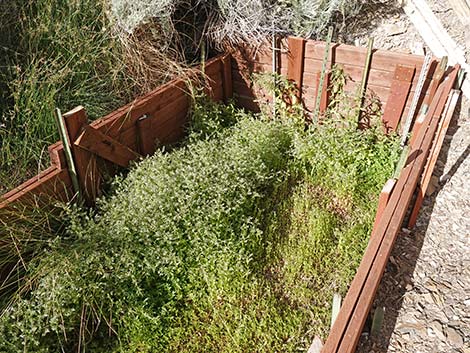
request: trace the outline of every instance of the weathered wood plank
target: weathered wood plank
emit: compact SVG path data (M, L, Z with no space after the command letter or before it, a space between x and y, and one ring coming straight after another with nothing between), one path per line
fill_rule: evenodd
M102 158L107 160L122 167L128 167L130 162L140 157L138 153L132 150L110 137L102 133L98 130L90 126L85 126L80 134L74 143L77 146L95 154Z
M376 215L374 222L374 224L372 233L373 235L376 230L375 230L378 225L387 205L390 198L393 190L397 181L397 180L392 178L387 181L384 186L379 197Z
M288 37L288 58L287 75L287 79L295 83L298 89L297 99L301 99L302 85L304 65L305 39L296 37Z
M410 145L413 144L415 138L425 118L426 110L429 106L430 101L432 100L434 96L438 86L440 83L445 73L447 66L447 58L442 58L437 68L434 73L428 89L428 95L424 99L421 109L420 113L416 119L415 123L413 127L413 132L414 132L411 136L410 141Z
M454 68L447 81L443 83L434 100L436 104L430 110L426 119L428 128L421 131L415 143L411 148L409 157L400 177L392 197L382 217L383 221L377 228L377 234L373 235L383 234L381 243L379 245L362 289L342 340L338 352L345 353L352 353L355 349L368 313L370 309L382 275L411 200L419 178L426 162L426 156L431 147L435 132L438 126L444 106L457 76L459 68Z
M390 95L386 104L382 120L386 132L389 133L396 130L407 102L410 91L411 85L415 71L415 67L406 66L402 65L398 65L395 70L394 78L390 90Z
M403 169L398 182L393 191L391 197L376 229L372 236L361 263L349 289L338 317L334 324L324 348L324 353L338 352L337 351L342 341L355 339L356 330L353 334L349 333L349 337L344 339L345 332L348 327L352 330L352 326L348 326L355 310L357 302L362 296L362 291L383 240L386 231L390 228L391 232L398 232L400 224L393 224L391 221L398 204L400 201L403 188L408 183L408 178L412 170L416 173L416 168L412 168L417 157L421 152L414 149L408 160L407 166ZM434 99L428 115L430 120L442 100ZM441 85L438 91L440 97L443 93L444 89L451 88ZM426 132L424 129L420 132L419 147ZM362 315L361 320L355 329L359 331L363 328ZM372 297L368 296L366 300L367 305L372 305ZM403 205L400 209L406 208ZM380 276L374 279L379 280ZM353 347L358 342L355 341Z
M222 60L223 70L223 82L224 102L227 103L232 98L233 94L232 70L232 58L230 54L226 54L221 60Z
M53 196L56 194L62 194L66 191L70 194L72 193L71 182L67 169L58 169L53 165L42 172L6 194L0 197L0 208L8 207L9 204L16 203L28 204L35 201L36 199L46 195Z
M424 57L416 55L406 54L378 49L380 50L374 50L371 63L371 69L376 69L386 71L393 71L395 66L405 63L411 66L421 67ZM337 42L334 47L335 63L347 64L361 67L365 61L367 51L367 47L357 47L344 44L337 44ZM325 42L319 42L311 40L306 42L305 57L309 59L321 60L323 56L325 46Z
M66 164L66 160L62 142L61 143L60 141L53 144L48 147L48 151L50 158L51 164L59 169L64 169L67 167Z
M447 32L442 24L433 12L425 0L409 0L404 3L403 9L428 46L435 56L440 57L448 56L450 64L454 65L458 63L466 72L470 72L470 66L466 61L465 52L453 39ZM470 99L470 80L465 79L462 84L461 89L466 97Z
M68 142L71 148L78 177L81 190L86 203L90 206L94 205L94 201L100 194L101 174L96 163L96 158L88 151L78 148L74 143L85 126L88 125L88 121L84 107L79 106L63 115L63 117L67 132L67 136Z
M426 164L422 179L417 188L417 194L415 203L408 222L408 228L413 228L416 223L419 213L422 204L433 173L434 168L438 158L444 139L461 93L459 90L453 90L448 99L448 105L436 134L436 138Z

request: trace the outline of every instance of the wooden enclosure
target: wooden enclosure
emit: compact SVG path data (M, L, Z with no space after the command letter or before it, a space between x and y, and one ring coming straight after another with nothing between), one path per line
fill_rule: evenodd
M82 107L78 107L62 116L67 129L69 144L72 150L78 179L88 204L92 204L94 200L100 193L100 188L103 172L114 174L116 166L127 167L130 161L153 153L158 145L175 143L183 137L191 102L189 87L183 79L175 79L98 120L88 124L86 113ZM71 178L67 165L62 141L49 146L51 166L36 176L0 197L0 209L12 204L26 204L38 202L46 196L62 201L70 201L74 194ZM228 54L207 61L205 68L210 96L217 101L231 97L230 63Z
M414 224L442 144L460 94L456 84L460 70L459 66L447 68L444 73L438 70L438 59L433 59L417 108L405 164L398 178L388 180L380 196L375 223L367 249L342 305L322 352L354 352L395 240L409 209L413 209L408 224ZM64 115L64 119L81 189L90 204L99 195L103 170L112 172L117 167L127 167L132 160L153 153L157 146L175 142L183 137L190 107L190 96L186 82L176 79L106 116L88 125L85 110L79 107ZM411 104L423 63L423 57L374 49L370 69L366 75L368 92L377 96L382 104L384 125L387 129L400 131ZM258 100L271 99L261 90L257 89L252 80L252 73L272 72L273 50L267 45L259 48L246 47L210 60L206 65L206 72L210 86L210 93L215 100L227 100L233 96L238 105L254 111L259 110ZM313 112L326 43L291 37L281 41L274 59L277 63L277 71L298 85L300 98L308 114ZM61 142L49 147L51 167L0 198L0 208L16 203L27 203L36 201L45 195L64 201L70 200L73 195L72 183ZM340 65L351 78L345 89L355 93L363 75L367 49L333 43L326 68L331 69L334 64ZM320 111L328 106L327 73L325 83L321 89ZM427 113L416 117L423 104L428 106Z

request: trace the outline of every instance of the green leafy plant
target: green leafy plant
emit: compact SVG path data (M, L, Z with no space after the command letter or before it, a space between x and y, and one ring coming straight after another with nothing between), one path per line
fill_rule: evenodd
M134 167L125 178L116 178L112 194L98 202L97 210L91 213L69 208L67 232L43 249L43 256L33 258L27 267L28 286L19 291L4 309L0 318L0 350L8 352L28 351L167 352L295 352L301 347L307 348L314 334L327 335L331 299L334 292L345 293L364 251L373 222L377 197L381 186L392 172L397 153L395 140L386 138L379 129L363 130L346 126L341 130L335 120L305 127L301 108L284 106L276 117L250 114L229 105L219 105L203 98L196 98L188 137L180 146L166 153L162 150Z

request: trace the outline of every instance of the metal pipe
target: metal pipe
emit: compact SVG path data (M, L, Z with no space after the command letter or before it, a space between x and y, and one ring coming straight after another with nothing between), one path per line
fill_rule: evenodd
M363 74L362 76L360 89L358 97L358 106L357 110L356 121L359 122L360 120L362 108L363 104L367 81L368 76L371 62L372 52L373 50L374 38L370 37L368 41L368 46L365 64Z
M319 83L317 90L317 94L315 103L315 107L314 112L313 121L316 122L318 121L320 107L321 99L326 72L326 67L328 62L331 42L333 33L333 27L329 27L326 43L322 66Z

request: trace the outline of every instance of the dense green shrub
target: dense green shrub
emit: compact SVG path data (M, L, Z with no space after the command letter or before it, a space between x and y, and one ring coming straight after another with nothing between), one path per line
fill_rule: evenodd
M344 294L365 248L373 219L376 196L387 176L391 174L396 153L393 141L385 139L378 130L337 129L335 123L314 126L306 130L296 119L272 119L252 116L234 108L207 102L195 105L192 132L184 144L169 153L160 152L136 165L126 178L116 178L113 195L100 201L97 211L91 214L71 210L68 235L48 244L42 257L30 265L30 282L3 313L0 320L0 351L85 351L154 352L291 352L307 347L314 333L325 336L329 321L331 297L336 290Z

